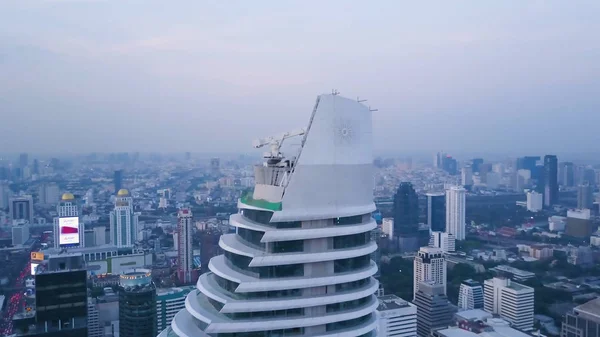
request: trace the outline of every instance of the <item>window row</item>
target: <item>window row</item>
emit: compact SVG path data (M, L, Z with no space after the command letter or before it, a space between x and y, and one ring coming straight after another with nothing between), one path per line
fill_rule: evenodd
M370 231L365 233L361 233L349 235L334 237L333 240L333 245L334 249L340 249L356 247L365 245L370 242L371 238L370 237Z

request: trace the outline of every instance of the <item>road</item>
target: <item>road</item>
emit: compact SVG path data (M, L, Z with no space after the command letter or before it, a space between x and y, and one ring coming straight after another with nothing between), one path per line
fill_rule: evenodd
M15 290L7 294L7 301L5 310L1 320L0 321L0 336L6 336L13 333L13 324L12 319L15 314L22 311L25 303L24 288L24 281L30 274L30 263L28 262L20 273L15 279L14 288Z

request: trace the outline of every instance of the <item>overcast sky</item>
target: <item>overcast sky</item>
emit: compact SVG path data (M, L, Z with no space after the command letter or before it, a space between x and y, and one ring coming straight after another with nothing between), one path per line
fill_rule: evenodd
M306 1L233 1L21 0L0 2L0 152L178 151L247 152L253 139L306 126L316 95L337 88L344 96L367 98L370 105L380 111L373 113L376 150L396 153L443 150L450 152L474 151L511 152L595 152L600 146L600 1Z

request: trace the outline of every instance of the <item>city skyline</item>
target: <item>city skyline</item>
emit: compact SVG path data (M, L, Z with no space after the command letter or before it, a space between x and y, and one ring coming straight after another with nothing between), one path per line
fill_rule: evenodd
M432 152L442 148L449 153L486 151L506 153L515 150L534 153L594 152L600 137L593 127L600 122L598 90L600 86L597 56L600 45L595 35L600 4L582 1L578 6L560 2L438 3L435 7L427 4L312 2L314 6L275 2L249 5L200 4L186 1L182 6L165 7L158 1L122 2L117 10L107 1L11 1L0 4L4 29L0 36L0 71L7 75L0 80L0 117L11 122L0 124L0 142L19 152L55 152L67 154L89 152L133 151L150 147L159 152L190 151L240 152L250 148L251 140L298 127L311 108L314 95L337 89L345 96L366 98L378 111L373 114L375 152L392 152L403 144L410 144L411 151ZM255 123L259 118L270 123ZM77 141L65 142L65 136ZM510 135L527 135L526 139Z

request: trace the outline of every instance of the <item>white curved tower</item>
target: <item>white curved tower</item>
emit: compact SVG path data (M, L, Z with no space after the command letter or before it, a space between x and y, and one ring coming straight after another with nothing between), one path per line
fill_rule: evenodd
M288 133L279 138L271 138L271 152L265 154L266 163L255 167L255 189L238 200L239 213L231 216L230 223L238 228L236 233L223 235L218 243L225 253L210 260L209 272L200 276L196 291L191 292L186 299L186 308L176 315L170 327L162 332L160 336L196 337L209 335L214 337L269 336L332 336L340 337L373 336L376 325L375 311L379 303L374 295L379 283L373 278L378 268L369 256L377 249L369 234L377 226L370 214L376 209L373 200L371 112L367 107L355 101L333 94L319 96L307 127L293 134ZM296 158L284 158L274 145L293 135L303 135L301 150Z

